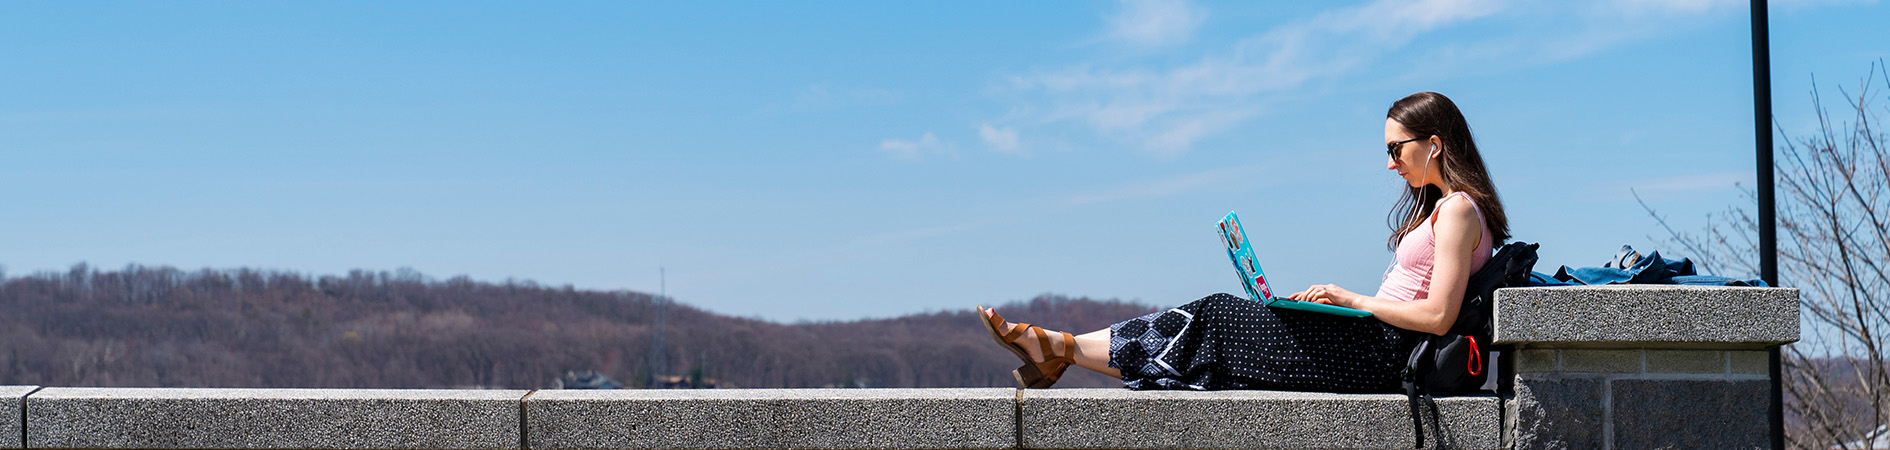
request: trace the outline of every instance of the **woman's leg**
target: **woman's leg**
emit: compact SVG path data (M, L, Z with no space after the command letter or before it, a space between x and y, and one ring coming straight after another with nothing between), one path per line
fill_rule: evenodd
M1075 361L1076 365L1116 378L1121 378L1120 370L1109 366L1110 358L1109 348L1111 335L1108 327L1097 331L1076 336L1077 343Z
M1336 392L1391 392L1397 389L1408 351L1402 351L1402 333L1374 319L1344 317L1286 309L1273 309L1252 301L1225 294L1216 294L1149 317L1136 319L1111 329L1130 343L1112 353L1124 373L1125 384L1132 389L1261 389Z

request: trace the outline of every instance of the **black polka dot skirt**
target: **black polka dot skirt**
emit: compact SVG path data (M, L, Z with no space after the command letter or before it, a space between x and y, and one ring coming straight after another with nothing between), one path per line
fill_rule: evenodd
M1401 330L1373 318L1353 318L1294 310L1268 308L1259 303L1222 293L1170 309L1111 325L1110 366L1120 370L1125 385L1132 389L1183 389L1200 390L1255 389L1336 392L1397 392L1400 386L1400 374L1417 333Z

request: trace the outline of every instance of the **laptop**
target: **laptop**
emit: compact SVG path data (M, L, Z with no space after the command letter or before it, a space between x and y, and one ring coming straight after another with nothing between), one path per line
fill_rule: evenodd
M1219 233L1244 287L1253 299L1260 299L1268 307L1306 311L1350 317L1368 317L1373 314L1366 311L1332 305L1274 297L1271 293L1269 284L1261 267L1258 263L1249 241L1234 212L1230 212L1218 222Z

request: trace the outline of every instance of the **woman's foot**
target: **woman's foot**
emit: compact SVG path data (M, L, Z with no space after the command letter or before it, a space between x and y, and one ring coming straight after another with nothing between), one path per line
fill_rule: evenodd
M1035 333L1031 332L1026 332L1008 341L1026 352L1024 359L1028 362L1042 362L1046 360L1044 353L1047 349L1041 345ZM1034 327L1029 324L1008 322L996 314L994 309L987 308L982 311L985 321L992 321L994 317L997 323L1002 323L996 330L1011 330L1018 326L1027 327ZM1065 333L1050 331L1046 329L1052 348L1064 348L1066 340Z
M1027 388L1045 388L1053 385L1073 362L1076 349L1075 336L1065 332L1050 332L1040 327L1022 323L1013 323L1005 321L993 311L980 306L978 309L981 323L994 339L1026 363L1013 373L1019 384Z

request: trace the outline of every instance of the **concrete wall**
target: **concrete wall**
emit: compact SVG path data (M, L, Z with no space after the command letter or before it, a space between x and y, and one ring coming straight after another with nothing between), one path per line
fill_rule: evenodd
M542 391L70 388L5 387L9 401L26 405L10 441L3 447L67 449L930 449L1408 448L1414 443L1404 396L1253 391L1237 392L1135 392L1118 389L822 389ZM1442 426L1458 448L1491 449L1501 446L1501 411L1499 398L1485 395L1441 399Z
M146 388L43 388L27 397L24 421L27 448L261 449L266 448L321 449L482 449L519 448L521 440L519 401L527 391L433 390L234 389Z
M1513 371L1506 410L1506 435L1517 449L1559 449L1704 448L1727 449L1770 448L1768 412L1770 385L1767 348L1798 340L1798 294L1795 289L1662 286L1606 286L1510 289L1497 292L1496 342L1513 349Z
M0 405L18 413L0 421L0 448L117 449L1197 449L1412 448L1409 404L1403 395L1235 391L1213 392L1139 392L1116 389L819 389L554 391L52 388L0 385ZM1797 339L1796 291L1785 288L1522 288L1498 292L1496 341L1511 348L1501 393L1440 399L1442 439L1456 448L1761 448L1767 444L1765 348Z

